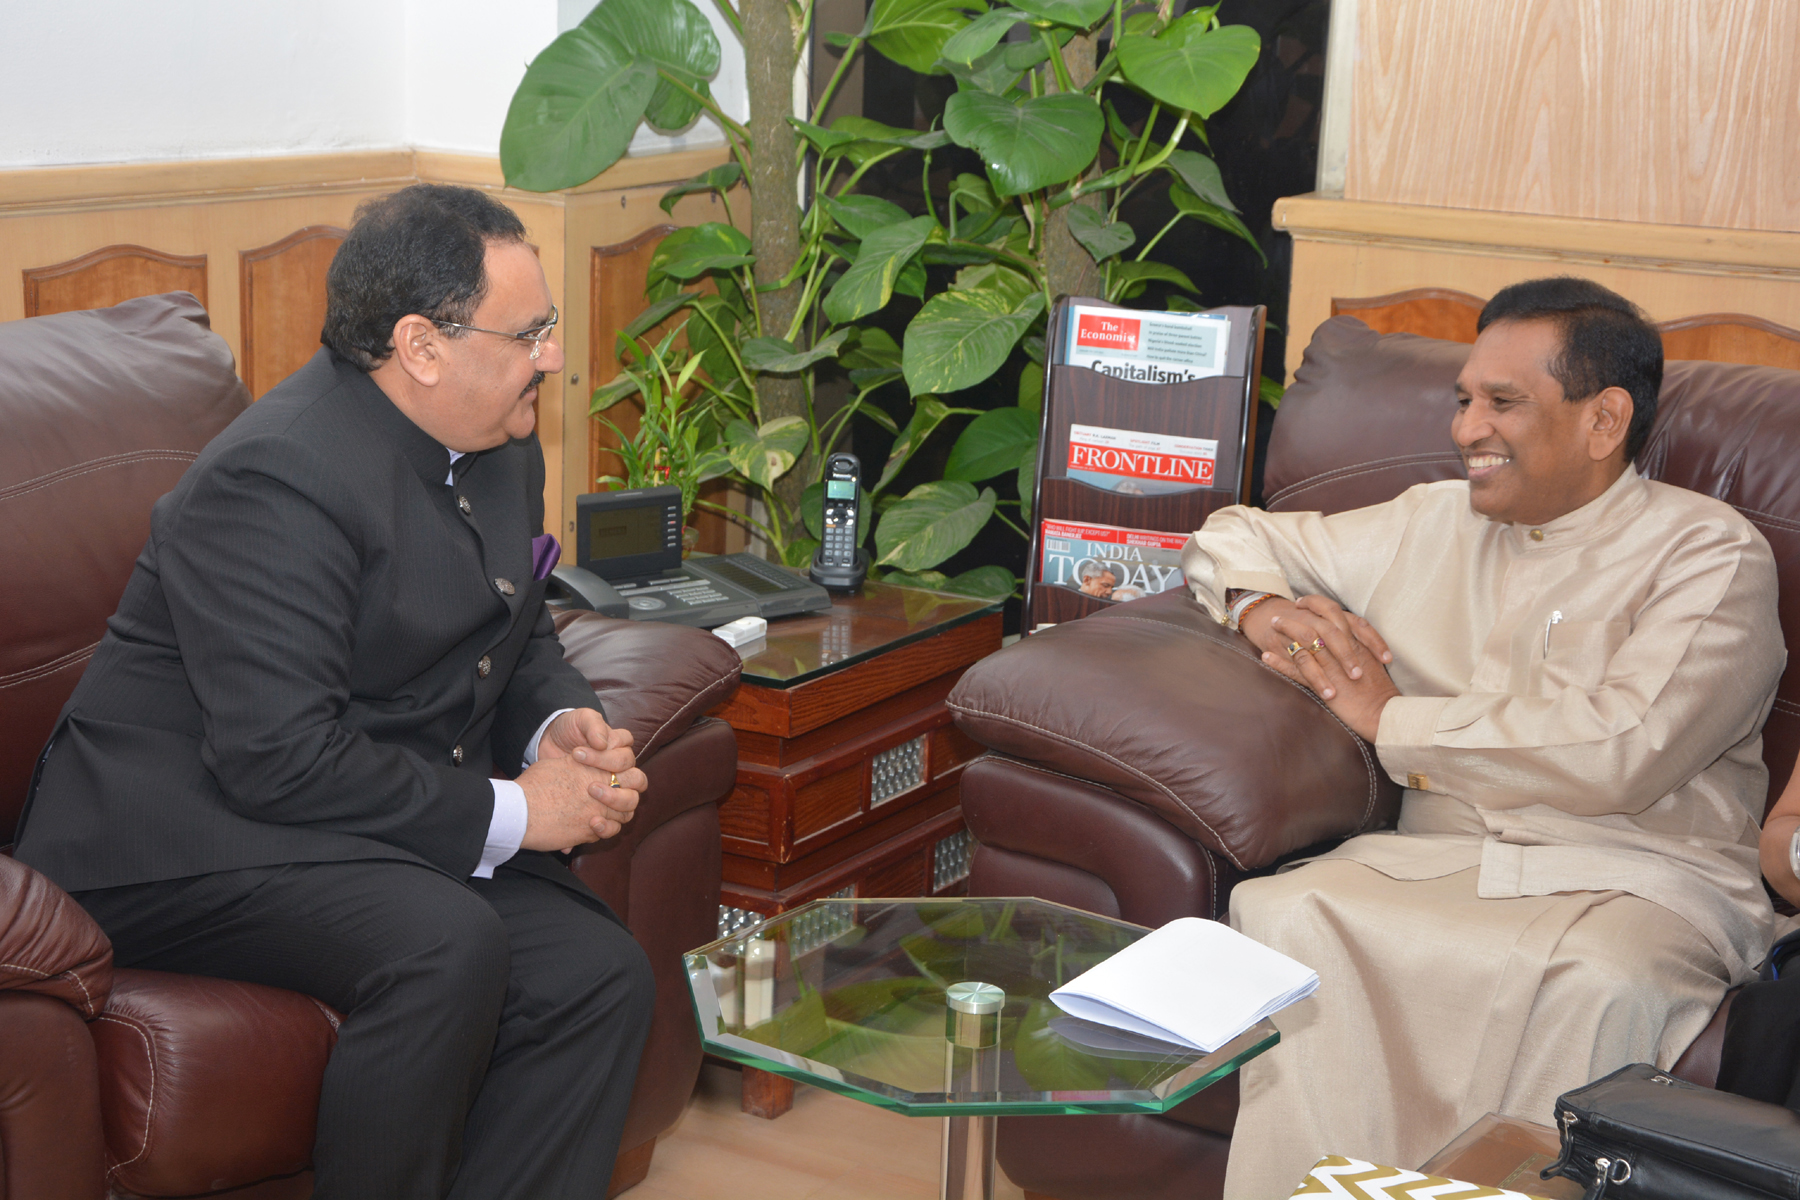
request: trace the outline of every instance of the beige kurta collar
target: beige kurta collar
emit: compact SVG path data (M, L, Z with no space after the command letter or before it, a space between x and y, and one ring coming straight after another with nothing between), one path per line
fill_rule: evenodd
M1579 508L1541 525L1512 524L1508 535L1518 553L1527 553L1563 549L1606 535L1643 510L1648 500L1648 487L1633 465L1628 463L1623 473L1599 496Z

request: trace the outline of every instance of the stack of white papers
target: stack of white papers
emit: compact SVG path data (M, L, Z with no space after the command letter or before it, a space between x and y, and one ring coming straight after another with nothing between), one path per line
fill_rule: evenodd
M1050 994L1052 1002L1070 1015L1211 1053L1279 1009L1313 994L1319 983L1317 972L1215 921L1184 917L1163 926Z

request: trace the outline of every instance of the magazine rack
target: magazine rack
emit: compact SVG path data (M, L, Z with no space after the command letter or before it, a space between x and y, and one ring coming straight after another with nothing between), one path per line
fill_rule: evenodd
M1046 377L1032 509L1032 537L1024 594L1025 629L1072 620L1109 606L1111 602L1058 586L1041 586L1043 524L1049 520L1185 534L1198 529L1213 510L1249 500L1265 310L1262 306L1208 309L1231 320L1224 375L1181 383L1139 383L1115 378L1084 367L1065 365L1069 306L1124 308L1093 299L1064 296L1054 306L1048 328ZM1102 489L1068 476L1070 426L1079 424L1158 435L1211 439L1219 448L1212 486L1154 495L1134 495Z

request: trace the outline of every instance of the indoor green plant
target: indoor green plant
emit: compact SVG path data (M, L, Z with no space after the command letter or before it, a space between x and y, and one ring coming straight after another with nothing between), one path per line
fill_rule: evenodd
M627 332L635 336L684 313L687 351L704 369L688 376L717 406L717 440L736 477L767 500L770 520L759 530L787 562L810 555L807 497L825 453L857 415L887 426L897 440L874 485L876 563L904 573L927 572L961 549L997 513L1002 503L986 481L1016 472L1024 479L1035 460L1045 312L1061 291L1129 301L1155 279L1192 289L1184 275L1148 257L1174 221L1141 244L1118 210L1133 190L1166 176L1179 219L1200 219L1248 238L1211 159L1182 143L1240 87L1260 48L1253 30L1218 24L1211 6L1175 17L1169 9L1127 11L1120 0L1026 0L989 8L980 0L874 0L808 122L790 115L792 68L813 16L811 2L716 0L730 25L758 51L750 56L751 124L732 121L707 90L721 54L710 26L688 0L605 0L532 63L511 105L501 147L508 182L539 191L581 184L618 159L640 121L673 130L708 112L726 133L732 161L670 191L664 205L693 192L714 192L729 205L733 187L747 183L755 199L748 237L728 220L679 230L659 246L648 275L649 308ZM869 47L915 70L956 76L942 129L904 131L855 116L817 124L855 55ZM916 215L856 189L872 165L901 154L918 154L927 179L932 154L953 143L980 153L985 173L959 175L940 205L925 188L926 212ZM974 416L959 434L941 478L894 498L882 494L948 418ZM990 411L957 407L940 398L984 382L1020 348L1031 358L1014 405ZM850 373L851 397L831 413L815 408L814 371L829 359ZM924 301L899 343L869 322L899 292ZM1137 129L1122 120L1106 88L1137 91L1153 106ZM987 568L941 584L986 592L1010 590L1011 572ZM912 404L903 424L870 400L876 389L903 380ZM597 407L638 389L629 375L596 392ZM796 200L795 170L805 171L807 206ZM1159 139L1158 116L1166 110L1175 124ZM1112 48L1095 61L1102 35Z

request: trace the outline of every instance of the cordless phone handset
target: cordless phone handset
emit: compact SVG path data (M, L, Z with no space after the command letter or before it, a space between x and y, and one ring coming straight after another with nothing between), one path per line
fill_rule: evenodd
M822 490L821 542L809 573L814 582L836 591L853 591L861 586L868 567L867 553L860 549L859 510L862 504L859 461L854 454L838 452L828 456Z

